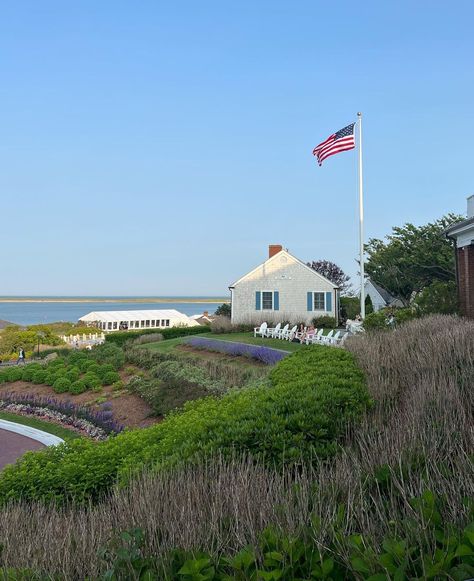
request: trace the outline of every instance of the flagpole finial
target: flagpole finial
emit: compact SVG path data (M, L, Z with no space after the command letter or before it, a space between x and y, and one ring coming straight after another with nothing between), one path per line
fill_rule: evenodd
M362 115L361 111L360 113L359 111L357 114L358 117L361 117Z

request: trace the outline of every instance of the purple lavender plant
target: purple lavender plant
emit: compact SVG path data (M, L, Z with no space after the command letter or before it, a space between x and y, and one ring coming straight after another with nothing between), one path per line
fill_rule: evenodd
M44 397L37 397L31 394L23 394L7 393L1 395L0 400L6 404L20 404L34 408L46 408L53 411L56 411L66 416L76 418L83 419L100 428L109 434L123 432L124 426L116 422L110 409L103 409L97 412L92 410L86 406L78 406L69 401L61 401L54 398Z
M222 341L214 339L197 337L191 337L183 342L197 349L223 353L233 356L243 356L257 360L269 365L274 365L283 359L288 353L267 347L227 341Z

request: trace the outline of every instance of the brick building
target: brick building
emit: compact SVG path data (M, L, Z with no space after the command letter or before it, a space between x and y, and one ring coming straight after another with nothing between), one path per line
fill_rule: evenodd
M455 242L457 282L461 313L467 317L474 318L474 194L467 199L467 219L452 226L446 230L446 236Z

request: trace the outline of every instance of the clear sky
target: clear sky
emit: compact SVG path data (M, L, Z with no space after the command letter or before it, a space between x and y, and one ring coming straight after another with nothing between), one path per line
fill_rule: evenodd
M474 75L473 1L392 1L201 1L17 0L0 4L0 239L1 243L0 294L223 295L231 283L266 258L268 243L281 243L302 260L329 258L355 276L358 241L356 152L352 151L329 158L320 169L313 159L312 148L331 133L355 120L358 109L364 113L364 142L367 237L383 237L394 226L409 221L422 224L449 212L465 213L465 197L473 192Z

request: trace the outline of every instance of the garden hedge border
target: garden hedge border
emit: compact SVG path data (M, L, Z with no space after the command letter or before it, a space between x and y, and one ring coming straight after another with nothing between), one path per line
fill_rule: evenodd
M127 342L147 334L155 334L159 333L163 336L163 340L172 339L192 335L204 333L209 333L211 330L209 326L198 326L193 327L173 327L162 329L148 329L136 331L132 331L114 332L106 335L106 343L113 343L121 347L123 347Z

